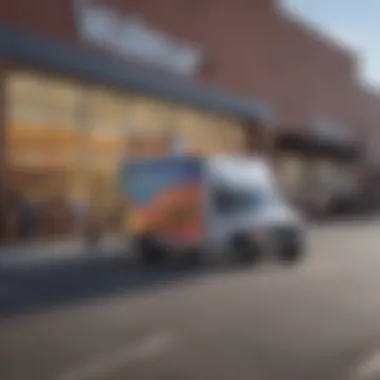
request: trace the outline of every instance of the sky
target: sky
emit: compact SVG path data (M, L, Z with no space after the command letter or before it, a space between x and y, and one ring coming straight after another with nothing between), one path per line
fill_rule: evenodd
M360 74L364 81L377 87L380 87L380 0L283 0L283 5L300 13L304 20L311 21L318 26L326 30L333 36L358 52L360 56L361 60Z

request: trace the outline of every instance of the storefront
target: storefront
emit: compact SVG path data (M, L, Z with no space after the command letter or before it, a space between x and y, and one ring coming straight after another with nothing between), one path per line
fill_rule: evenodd
M279 135L274 143L280 178L285 193L293 202L308 212L320 214L328 212L335 200L348 198L356 196L359 192L361 182L363 149L359 142L355 143L324 138L318 138L306 132L296 132L294 133L283 133Z
M82 233L94 220L104 234L118 232L124 207L116 186L116 172L119 159L142 155L163 155L172 153L173 137L181 138L188 153L204 155L217 153L248 154L264 145L265 137L264 119L269 113L264 105L240 99L189 83L179 82L170 77L163 77L64 46L58 46L42 39L23 35L8 29L0 30L0 51L4 64L1 86L4 97L4 116L1 120L3 157L2 182L2 240L9 242L31 239L63 238Z

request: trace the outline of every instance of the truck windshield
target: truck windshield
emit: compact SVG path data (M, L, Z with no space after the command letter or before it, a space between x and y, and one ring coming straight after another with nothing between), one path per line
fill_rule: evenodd
M216 209L220 212L224 213L239 212L257 210L273 206L276 204L280 203L280 198L273 190L267 187L249 187L245 188L239 187L235 187L219 186L214 192L213 196L215 200Z

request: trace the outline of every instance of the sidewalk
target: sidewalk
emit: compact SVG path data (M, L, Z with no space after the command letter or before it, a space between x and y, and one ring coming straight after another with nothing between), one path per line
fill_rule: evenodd
M86 260L103 259L125 255L128 256L129 243L127 239L119 236L108 236L100 242L98 248L89 247L82 239L78 239L52 242L42 242L28 243L4 247L0 247L0 267L7 268L40 265L46 265L58 263L66 263Z

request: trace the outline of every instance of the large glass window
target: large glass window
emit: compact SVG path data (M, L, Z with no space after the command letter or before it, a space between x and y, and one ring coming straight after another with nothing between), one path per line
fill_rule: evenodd
M216 130L219 132L220 140L219 142L220 146L220 150L225 153L236 154L244 154L248 153L247 139L246 132L242 123L234 118L228 117L214 117Z
M213 197L216 211L222 214L231 214L251 212L257 212L271 207L281 202L279 196L267 186L259 186L255 185L249 186L231 186L224 184L220 184L213 190Z
M156 99L125 93L121 93L105 87L89 88L89 112L90 128L88 132L89 139L88 150L90 157L89 169L90 173L89 186L91 187L90 196L91 209L101 224L104 231L115 231L120 227L119 223L122 219L123 208L120 204L120 195L117 188L117 170L120 159L137 156L146 156L167 154L169 149L167 138L171 110L169 104Z
M73 167L77 158L76 152L77 138L76 128L77 98L81 89L72 83L59 80L53 82L50 78L32 73L18 72L9 75L7 81L8 110L7 147L9 165L13 167L47 167L58 166Z
M8 216L10 220L14 220L17 227L13 232L13 238L17 239L32 238L38 236L58 236L72 233L75 226L73 219L72 204L77 191L77 180L82 177L78 174L79 145L79 131L77 127L78 105L78 99L83 88L74 82L42 75L34 72L16 71L8 74L6 84L7 98L6 157L10 175L9 182L9 192L16 201L9 207Z
M175 112L175 120L173 123L173 128L176 128L178 132L183 138L185 143L186 149L189 153L195 153L202 152L203 148L204 138L200 139L203 134L199 130L200 128L203 129L203 120L199 113L196 112L196 110L180 105L179 104Z
M47 115L47 120L50 126L56 129L70 130L72 131L78 129L78 115L80 112L80 103L83 91L83 87L72 81L65 79L60 79L52 77L45 77L41 82L41 86L44 90L44 103L46 107L45 111Z
M83 118L84 130L88 137L88 154L90 157L91 165L97 170L101 172L114 172L118 161L124 154L124 119L126 105L124 97L121 93L104 88L90 88L86 89L87 96L84 100L87 111Z
M206 114L206 112L203 116L203 127L198 126L199 134L202 133L202 140L204 140L203 149L204 147L204 154L214 154L225 153L226 149L226 145L223 136L224 129L222 119L217 117L213 114Z
M130 101L126 118L126 123L129 127L125 137L131 155L165 155L169 153L171 148L168 136L171 131L173 116L173 104L157 99L140 96L135 96Z
M183 140L190 153L207 154L237 152L244 151L245 134L239 121L197 109L139 94L123 92L104 86L97 86L55 76L20 70L8 73L6 82L7 96L7 163L10 169L10 193L17 202L12 202L9 212L9 220L15 220L14 235L19 238L28 235L45 237L80 232L90 219L98 221L103 232L113 232L119 229L123 211L123 201L118 191L116 175L119 161L125 157L167 155L171 150L170 134L174 134ZM24 212L32 204L37 216L32 224L25 227Z
M190 153L206 155L221 153L243 154L247 153L246 135L243 126L240 121L230 117L220 116L216 114L190 108L179 106L176 112L176 121L180 132L183 137Z

